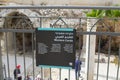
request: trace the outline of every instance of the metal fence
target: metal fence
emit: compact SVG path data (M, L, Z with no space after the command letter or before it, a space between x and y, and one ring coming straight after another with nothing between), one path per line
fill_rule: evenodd
M0 35L1 43L0 41L1 46L0 51L0 76L1 80L6 79L10 80L10 79L14 80L13 72L17 65L20 64L21 66L21 71L23 80L28 74L33 80L39 75L40 75L43 80L65 80L66 77L67 79L68 80L119 80L120 78L119 74L120 72L119 68L120 62L120 30L119 26L120 22L119 18L87 18L84 16L86 15L81 12L92 10L90 9L99 9L103 10L108 9L106 10L113 9L120 9L120 7L96 7L98 6L93 7L87 6L89 7L79 6L0 6ZM56 27L63 28L63 27L70 28L75 28L77 33L76 36L76 56L79 56L79 58L82 62L81 69L80 74L81 72L81 77L77 78L75 76L75 70L73 69L51 68L37 67L35 62L36 58L35 55L36 45L35 47L36 42L35 29L38 27Z

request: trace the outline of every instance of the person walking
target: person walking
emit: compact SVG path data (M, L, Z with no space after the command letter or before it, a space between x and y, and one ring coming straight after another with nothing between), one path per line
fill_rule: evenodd
M26 80L32 80L28 74L25 79Z
M75 70L76 80L78 79L78 76L79 78L81 74L80 73L82 62L77 58L75 62Z
M14 79L17 80L22 80L22 78L20 68L22 66L19 65L18 64L14 70L14 74L13 72L14 76Z

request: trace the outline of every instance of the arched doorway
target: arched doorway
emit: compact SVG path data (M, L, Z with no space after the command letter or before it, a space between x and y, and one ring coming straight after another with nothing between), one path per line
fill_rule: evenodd
M16 43L16 49L21 55L24 47L22 46L25 46L25 51L30 51L32 48L32 33L28 33L18 32L12 33L14 32L11 32L7 33L7 42L8 48L9 50L13 50L15 48L11 46L15 46L15 41ZM4 25L2 26L6 29L33 29L33 25L29 18L30 17L28 17L22 13L17 11L14 11L8 14L7 15L5 18Z

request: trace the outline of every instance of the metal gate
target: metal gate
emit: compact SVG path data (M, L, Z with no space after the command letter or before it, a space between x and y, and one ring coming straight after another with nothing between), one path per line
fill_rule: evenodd
M67 6L15 6L17 7L11 6L1 6L0 8L1 14L0 21L1 19L0 32L0 40L1 38L0 45L1 43L0 52L0 68L1 72L0 76L1 80L6 79L11 80L9 79L14 79L13 73L15 68L19 63L21 66L21 70L22 78L25 79L27 75L31 77L32 80L35 80L37 76L38 77L40 76L41 79L46 80L119 80L120 78L119 74L120 72L119 68L120 62L120 39L119 18L111 18L107 19L101 18L87 18L82 16L86 15L78 12L84 11L88 11L91 9L120 9L119 7L95 7ZM65 27L68 28L75 28L76 30L76 54L82 62L81 69L78 73L78 76L80 72L80 77L75 77L75 71L74 69L52 68L38 67L35 62L36 58L35 56L36 46L35 47L36 42L35 29L38 27L57 27L61 28ZM31 13L32 10L34 12L29 17L27 13ZM2 15L2 14L6 14L7 15ZM75 13L80 13L78 14Z

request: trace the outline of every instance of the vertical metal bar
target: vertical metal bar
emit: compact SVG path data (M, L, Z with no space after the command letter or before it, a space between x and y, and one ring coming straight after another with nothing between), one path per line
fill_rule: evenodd
M15 59L15 66L17 66L17 57L16 52L17 54L16 47L16 33L14 31L13 35L13 39L14 47L15 51L14 49Z
M119 49L118 60L118 64L117 73L116 80L119 80L119 73L120 61L120 43L119 45Z
M7 65L8 71L8 77L10 77L10 72L9 65L9 61L8 48L8 42L7 37L7 33L5 33L5 35L6 47L7 58L7 62L8 66Z
M41 67L41 77L43 80L43 67Z
M52 72L51 71L52 71L50 67L50 79L51 80L52 78Z
M22 33L23 41L23 54L24 66L24 77L26 77L26 66L25 53L25 33Z
M5 80L7 78L6 69L5 63L4 65L4 70Z
M89 65L90 53L90 34L88 35L89 37L89 42L88 46L89 44L88 49L88 60L87 73L87 80L90 80L88 79L89 71Z
M60 29L62 26L63 25L60 25Z
M59 80L61 80L61 67L59 70Z
M35 70L34 64L35 66L34 61L34 46L35 48L34 43L34 33L32 33L32 55L33 67L33 79L35 79L35 73L34 68Z
M50 24L51 29L53 27L51 23Z
M42 27L42 17L40 17L40 27Z
M108 55L108 62L107 71L107 75L106 80L108 80L109 72L109 68L110 58L111 46L111 36L109 36L110 40L109 38L109 42Z
M41 77L43 80L43 68L41 66ZM42 17L40 17L40 27L42 27ZM36 47L35 45L35 49L36 51ZM36 45L36 40L35 43ZM36 36L35 35L35 37L36 37Z
M68 72L68 80L72 80L70 78L70 70L72 69L69 69Z
M98 58L97 71L97 76L96 80L98 80L99 72L99 67L100 55L100 49L101 51L100 47L101 41L101 36L99 36L98 39Z
M1 37L0 39L0 79L3 80L3 76L4 78L3 73L3 68L2 57L1 44Z
M80 30L82 27L82 25L81 18L79 18L79 24Z

